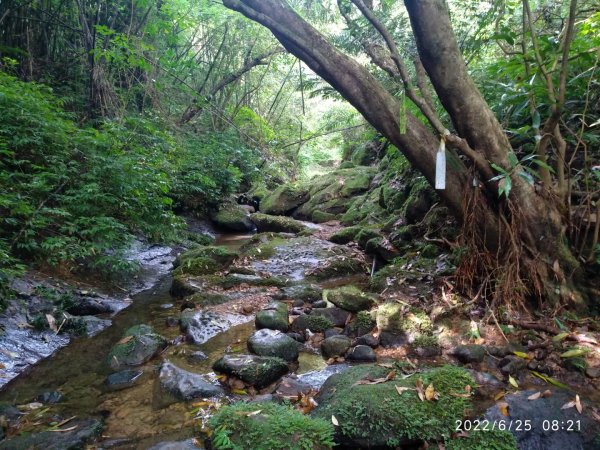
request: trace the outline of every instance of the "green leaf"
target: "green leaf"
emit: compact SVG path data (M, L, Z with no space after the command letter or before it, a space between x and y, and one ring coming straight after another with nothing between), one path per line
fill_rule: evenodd
M538 129L540 128L541 118L539 112L536 110L535 109L532 119L532 126L534 129Z

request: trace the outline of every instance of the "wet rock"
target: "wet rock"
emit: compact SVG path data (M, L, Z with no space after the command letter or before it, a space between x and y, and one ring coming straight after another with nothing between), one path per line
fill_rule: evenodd
M366 345L358 345L352 348L351 348L349 352L347 353L346 358L348 361L363 362L376 362L377 358L375 353L371 347Z
M299 343L304 343L305 341L305 339L303 335L299 333L293 332L289 332L285 334Z
M502 373L506 375L514 375L525 368L527 365L527 360L521 358L514 355L508 355L499 362L498 366Z
M363 292L355 286L344 286L339 288L324 291L323 295L324 299L347 311L356 312L370 309L372 307L376 304L376 298L372 295Z
M119 390L134 386L143 374L143 371L139 370L125 370L110 375L106 378L105 383L109 389L114 390Z
M174 327L179 325L179 319L170 316L165 319L165 323L167 327Z
M260 211L266 214L281 215L285 215L304 203L309 200L310 196L307 188L303 186L290 184L286 184L281 186L261 200L260 205Z
M544 364L546 363L535 360L534 360L527 363L527 367L530 371L531 370L551 376L553 375L553 371L552 367L547 364Z
M6 420L13 421L18 420L23 414L14 406L6 402L0 402L0 416L4 417Z
M302 381L294 376L286 376L282 378L282 379L273 395L280 399L297 399L299 395L308 393L312 389L310 385Z
M465 364L470 363L477 363L482 362L486 354L485 348L480 345L468 344L470 345L460 345L455 348L449 353L459 361Z
M515 436L519 449L545 450L587 449L591 450L598 448L594 441L598 428L596 423L588 416L590 409L583 399L583 414L579 414L576 408L562 409L563 405L573 400L574 394L560 390L553 390L552 395L532 401L526 399L538 391L522 391L507 395L503 399L508 405L509 416L505 417L496 405L487 410L484 417L491 422L510 421L515 424L519 421L530 426L513 427L509 430Z
M228 267L240 254L224 246L200 246L187 251L179 255L174 263L174 275L186 274L189 275L202 275L215 273Z
M343 329L342 329L338 327L333 327L335 328L332 328L325 330L324 335L325 338L328 338L333 336L340 335L343 333Z
M423 335L416 338L411 345L412 352L421 357L429 358L441 355L442 351L438 338L435 336Z
M0 450L7 450L33 449L56 450L73 450L85 448L86 444L91 441L100 434L102 427L101 422L95 419L86 419L84 420L75 420L71 421L63 427L65 429L77 427L71 431L59 432L53 432L47 431L30 434L26 434L0 442Z
M320 300L316 301L312 304L313 308L326 308L328 305L327 301L323 300Z
M201 375L186 371L174 365L168 361L164 361L161 367L158 378L159 389L155 401L158 407L164 407L177 401L190 401L202 398L218 397L224 395L223 389L219 386L215 386L207 380Z
M356 384L360 380L383 378L389 374L389 369L373 364L362 364L350 368L339 374L331 376L322 387L315 399L319 405L312 413L313 417L329 420L334 415L338 422L345 425L336 428L335 442L345 448L389 448L392 441L394 448L416 443L415 439L434 441L454 433L456 428L456 420L462 420L465 408L471 408L471 399L451 396L451 393L462 392L467 384L474 385L473 381L469 374L461 368L452 366L445 366L420 373L404 379L397 379L392 382L373 384ZM435 403L419 401L413 390L407 390L398 395L397 387L407 387L413 389L418 378L422 379L425 386L433 384L440 397Z
M335 364L326 366L322 369L310 371L297 376L298 380L304 383L309 385L312 389L319 390L325 382L330 376L334 374L343 372L348 369L350 365L346 363L339 364Z
M211 215L211 218L218 227L231 231L249 232L255 229L254 223L250 220L250 216L247 210L240 205L234 204L228 204L221 207L219 211Z
M278 299L285 300L301 300L307 303L313 303L319 300L321 301L323 289L317 285L311 284L299 284L283 288L281 293L277 297Z
M265 308L257 313L255 319L255 324L258 329L266 328L286 332L288 329L288 308L286 304L281 302L272 302Z
M471 375L477 384L487 386L493 388L502 388L506 385L502 381L497 378L492 374L486 372L482 372L473 370L467 370Z
M187 360L192 363L201 362L207 359L208 359L208 357L204 352L200 351L193 351L187 355Z
M336 335L330 337L323 340L321 344L321 350L323 357L328 358L339 356L344 356L350 347L351 343L350 339L346 336L342 335Z
M379 338L374 336L370 334L366 334L364 335L359 337L355 340L353 344L356 345L366 345L370 347L375 348L380 345L379 344Z
M104 302L101 298L87 297L79 298L75 299L75 304L67 308L67 312L73 315L79 316L94 315L102 314L111 313L113 310L110 304Z
M175 441L165 442L159 443L147 449L148 450L197 450L201 448L196 445L197 439L188 439L181 441Z
M90 337L94 336L112 324L112 321L108 319L103 319L90 315L85 316L81 316L76 319L83 328L84 326L86 336Z
M184 275L177 275L173 277L171 288L169 292L174 297L181 298L192 295L200 290L201 286L196 285L190 278Z
M278 287L285 286L286 282L283 278L267 276L265 277L257 275L251 275L235 273L230 273L224 277L220 284L225 289L230 289L233 287L238 286L243 284L251 286L263 286L267 287L272 286Z
M350 315L349 311L336 307L332 307L328 308L315 308L311 311L311 315L315 316L319 316L323 317L327 319L335 326L340 327L344 327Z
M283 232L298 233L308 228L303 223L289 217L272 215L261 213L250 214L250 219L255 224L258 231L261 232Z
M252 334L248 340L248 348L251 352L260 356L269 356L278 357L287 361L294 361L298 359L299 351L297 341L278 330L266 329L261 329Z
M140 365L148 361L161 351L167 346L167 340L163 337L155 333L151 327L147 325L138 325L128 329L124 334L123 339L118 343L113 346L108 356L109 364L113 370L122 370L134 366Z
M295 308L299 308L304 306L304 301L302 300L294 300L292 304L293 307Z
M187 341L196 345L200 345L207 341L218 334L227 330L233 326L248 322L251 318L243 315L235 314L219 314L208 311L203 311L187 310L181 313L180 322L181 331L185 333Z
M339 244L346 244L354 240L356 236L363 228L359 226L352 226L344 228L329 238L330 241Z
M213 365L213 370L216 372L234 376L251 385L257 388L263 388L271 384L287 373L289 369L285 361L279 358L250 355L239 355L226 355L218 360Z
M35 401L46 404L55 404L61 401L63 397L62 393L61 393L57 391L48 391L41 394L36 397Z

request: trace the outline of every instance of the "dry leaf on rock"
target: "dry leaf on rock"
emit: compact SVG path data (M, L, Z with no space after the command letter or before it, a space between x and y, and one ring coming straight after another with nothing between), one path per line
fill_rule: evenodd
M497 403L498 407L503 415L507 417L509 416L509 406L507 402L501 402Z

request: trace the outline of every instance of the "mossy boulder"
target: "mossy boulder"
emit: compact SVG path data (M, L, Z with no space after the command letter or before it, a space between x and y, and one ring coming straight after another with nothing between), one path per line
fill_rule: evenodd
M463 419L465 412L471 408L471 399L452 395L464 393L467 385L473 386L476 384L467 371L457 367L445 366L414 375L405 379L399 379L377 384L355 384L361 380L383 378L389 374L390 369L371 364L352 367L341 373L333 375L326 381L316 399L319 405L312 413L313 417L327 420L334 416L339 424L336 428L335 443L346 446L365 448L396 447L420 441L439 441L449 439L456 429L456 421ZM422 381L425 388L431 384L438 395L438 400L421 401L414 389L418 379ZM396 387L411 388L399 393Z
M445 450L517 450L517 442L513 435L509 432L496 429L481 430L471 431L453 439L448 440L445 444Z
M272 302L262 310L257 312L255 318L255 324L257 329L261 329L265 328L274 330L278 330L286 333L288 329L288 308L286 304L281 302Z
M73 450L87 448L89 443L100 436L103 426L99 420L95 419L77 419L71 421L66 425L56 430L44 431L37 433L24 433L16 438L0 441L0 449L5 450L27 450L31 449L58 450Z
M418 182L414 184L405 203L402 208L403 213L407 224L416 224L422 220L434 204L436 197L435 193L423 177Z
M321 316L331 321L335 327L343 327L347 322L351 312L335 306L333 307L313 308L310 315L315 316Z
M223 373L238 378L246 383L259 389L263 388L271 384L287 373L289 369L287 364L282 358L251 355L236 354L234 355L226 355L213 363L213 370L218 373Z
M211 292L198 292L185 299L187 303L188 302L192 303L198 307L203 308L207 306L212 306L222 304L227 302L232 299L222 294Z
M155 390L154 404L158 407L165 407L178 401L192 401L198 399L212 397L219 397L224 395L223 389L219 386L214 385L207 380L204 376L181 369L168 361L164 361L160 368L159 375L156 381L158 389Z
M252 334L247 341L249 351L260 356L271 356L280 358L286 361L294 361L298 359L299 351L297 341L278 330L264 329L260 329Z
M148 325L138 325L128 329L124 334L122 339L116 344L112 348L108 356L108 361L112 369L117 371L140 365L150 360L167 346L167 340L158 334Z
M310 197L309 191L307 187L299 184L286 184L281 186L261 200L260 205L260 211L266 214L277 215L285 215L291 213L294 209L308 201Z
M297 284L282 289L282 291L274 298L286 300L301 300L307 303L313 303L316 301L321 300L322 296L323 290L320 286L313 284Z
M388 239L384 237L376 237L367 241L367 242L364 248L365 252L369 254L378 256L387 262L391 262L400 255L400 251L392 245Z
M211 216L211 218L218 227L231 231L246 232L253 231L255 227L254 223L250 219L248 210L241 205L231 203L223 205L217 212L214 212Z
M413 353L421 357L432 357L441 355L441 347L439 341L437 337L432 335L422 335L415 338L411 345L411 349Z
M318 210L314 210L311 218L314 223L323 223L331 221L336 219L338 215Z
M344 356L349 349L351 345L351 340L347 336L341 335L335 335L324 339L321 343L321 350L323 357L328 358L342 356Z
M274 403L243 403L239 402L221 408L210 420L209 425L214 431L211 443L214 450L223 450L227 449L240 450L250 449L259 450L288 449L293 450L325 450L333 447L333 426L330 420L312 418L303 414L289 405L281 405Z
M351 336L357 337L362 336L368 333L375 327L376 323L371 313L367 311L361 311L357 313L355 318L346 328L345 333Z
M229 289L243 284L251 286L276 287L282 287L287 284L286 280L279 277L260 276L251 274L230 273L217 282L217 283L225 289Z
M382 238L382 236L378 229L372 228L363 228L355 235L354 239L359 245L363 249L365 249L368 241L375 238Z
M250 218L256 226L259 232L283 232L298 233L306 229L306 225L296 220L289 217L265 214L263 213L251 214Z
M174 276L185 274L188 275L201 275L212 274L222 270L229 266L240 254L224 246L203 246L185 252L178 256L174 262Z
M313 332L322 332L334 326L333 322L326 317L314 314L307 315L300 315L293 321L291 325L291 329L296 332L303 332L307 329Z
M416 309L411 309L397 302L387 302L378 306L376 313L376 319L377 325L380 330L397 334L405 334L409 337L409 341L413 341L418 336L431 334L433 330L433 326L430 317L425 313Z
M344 228L330 237L329 240L332 242L339 244L346 244L354 240L357 234L362 230L362 226L353 226Z
M377 302L376 296L364 292L355 286L350 285L323 291L323 299L332 303L342 309L352 312L356 312L371 309Z

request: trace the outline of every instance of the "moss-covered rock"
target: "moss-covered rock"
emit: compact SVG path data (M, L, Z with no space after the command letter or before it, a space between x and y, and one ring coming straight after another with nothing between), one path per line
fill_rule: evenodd
M459 437L446 441L445 446L445 450L517 450L517 443L513 435L507 431L501 431L496 429L481 430L471 431Z
M322 341L321 346L321 351L324 358L329 358L333 357L344 356L350 347L351 345L351 340L347 336L341 335L335 335L327 338Z
M268 356L277 357L287 361L294 361L298 359L299 351L297 341L278 330L264 329L260 329L251 335L248 340L248 350L257 355L262 356Z
M405 334L409 337L411 341L418 336L424 334L431 334L433 330L433 326L430 317L422 311L407 308L406 306L396 302L388 302L378 306L376 313L376 319L377 325L380 330L398 334Z
M348 335L357 337L362 336L368 333L375 327L376 323L371 313L367 311L361 311L357 313L355 318L348 326L345 331Z
M437 337L432 335L420 335L415 338L411 345L412 352L421 357L430 357L437 356L441 355L441 347L439 341Z
M190 302L198 307L203 308L209 306L217 305L225 303L232 299L222 294L211 292L198 292L186 298L186 302Z
M356 312L370 309L372 307L376 304L377 300L372 294L365 293L355 286L342 286L342 287L323 291L323 299L332 303L342 309L352 312Z
M294 209L308 201L310 197L309 191L307 187L299 184L285 184L266 196L260 203L260 211L266 214L277 215L285 215L291 213Z
M357 234L362 230L362 226L351 226L342 229L333 235L329 239L330 241L339 244L346 244L354 240Z
M272 215L261 213L255 213L250 216L250 218L255 224L259 232L283 232L298 233L306 229L306 225L296 220L289 217Z
M414 184L405 203L402 208L403 213L407 224L416 224L422 220L430 209L435 201L436 196L435 193L424 178L421 178L418 182Z
M338 215L318 210L314 210L311 218L314 223L323 223L331 221L336 219Z
M185 252L178 256L174 263L175 269L173 273L174 276L187 275L192 275L196 276L200 275L213 274L226 268L238 257L238 253L231 250L226 247L218 246L202 246Z
M246 383L259 389L263 388L271 384L287 373L289 369L286 362L280 358L250 355L244 355L237 354L233 355L226 355L213 363L213 370L218 373L223 373L238 378Z
M327 419L334 416L339 424L336 428L336 443L352 447L368 448L389 446L394 447L419 440L430 441L449 439L456 429L456 421L463 419L466 410L471 408L471 399L452 395L464 393L466 385L474 386L474 382L468 372L458 367L445 366L414 375L406 379L396 380L378 384L355 384L368 376L372 379L386 377L390 370L373 364L352 367L342 373L331 376L325 383L316 399L319 405L313 412L313 417ZM421 379L425 387L432 385L439 397L437 401L420 401L414 389L417 379ZM397 387L412 388L399 394Z
M288 330L288 308L286 304L281 302L272 302L262 310L257 312L255 318L255 324L257 329L261 329L265 328L285 332Z
M316 301L321 300L322 296L323 290L320 286L313 284L300 284L291 286L282 289L281 293L276 296L277 299L290 300L301 300L307 303L312 303Z
M360 230L357 234L354 239L359 245L364 250L368 241L372 239L379 238L383 237L378 229L365 227Z
M311 449L316 450L325 450L333 447L333 427L330 420L313 419L301 413L290 406L273 403L236 403L223 407L209 420L209 425L214 431L212 438L212 448L219 450L229 449L234 450L269 450L278 449L301 450Z
M211 218L216 225L226 230L246 232L254 230L254 224L250 219L248 210L241 205L231 203L224 205L216 212L211 215Z
M128 329L124 334L122 339L116 344L112 348L108 356L108 362L113 370L123 370L131 367L140 365L148 361L156 355L167 346L167 340L163 337L153 331L152 327L145 325L138 325Z
M389 240L383 237L376 237L369 240L366 244L364 248L365 252L369 254L378 256L385 261L390 262L392 261L400 255L400 251L393 246Z
M296 332L303 332L307 329L313 332L322 332L334 326L333 322L328 318L320 315L312 314L307 315L300 315L293 321L291 325L291 329Z

